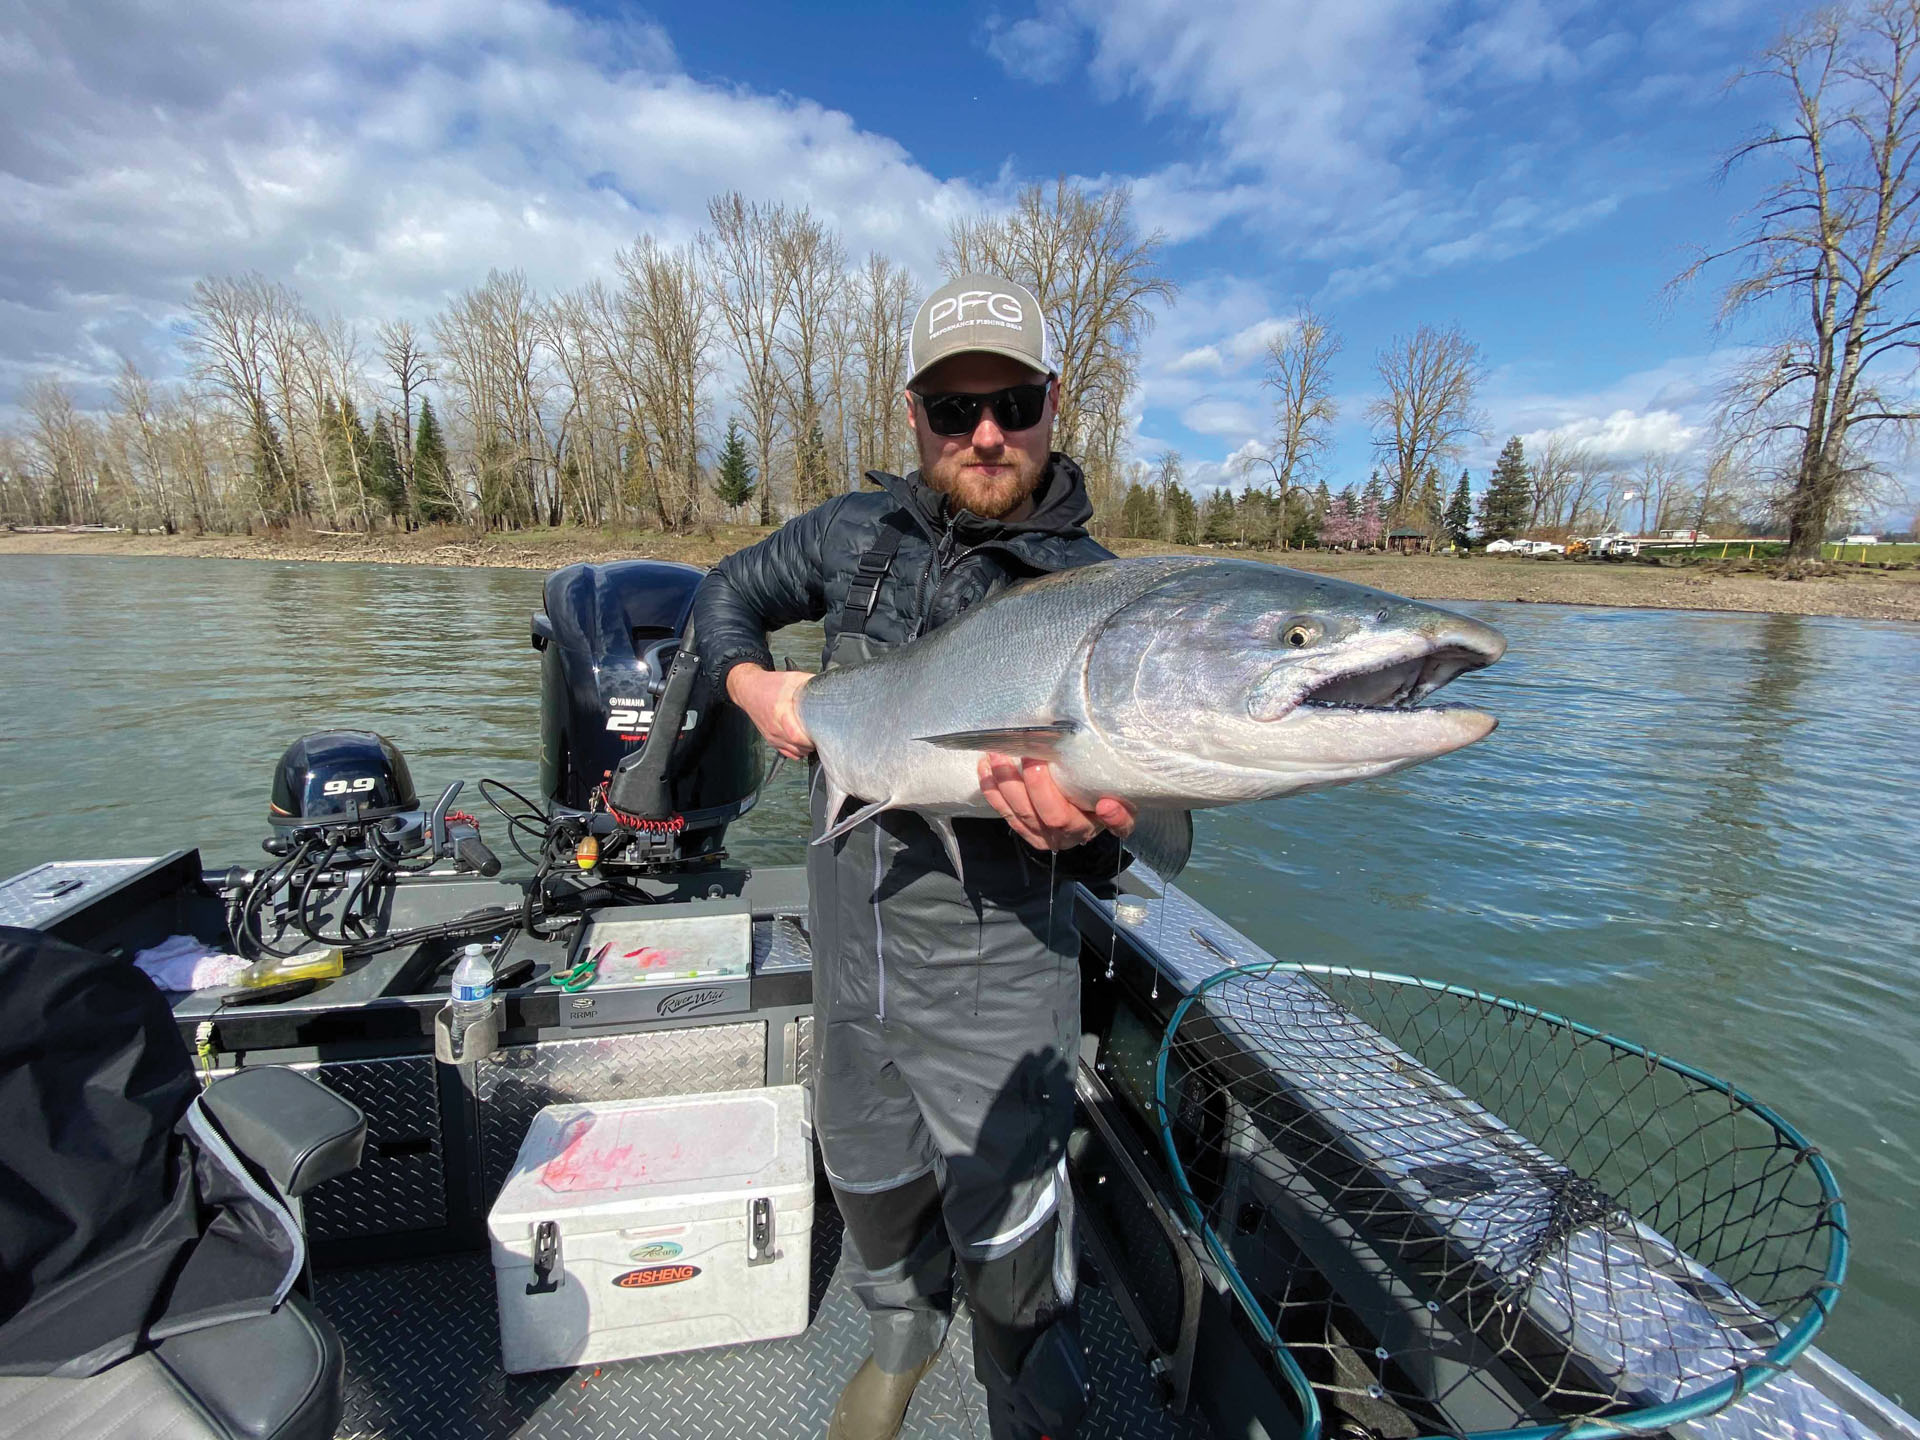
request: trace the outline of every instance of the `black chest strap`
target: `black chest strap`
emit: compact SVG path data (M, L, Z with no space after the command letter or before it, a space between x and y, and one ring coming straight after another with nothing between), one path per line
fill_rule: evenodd
M905 514L897 511L885 516L873 544L860 558L847 591L839 623L840 633L864 633L877 602L881 583L893 565L896 553L912 522Z

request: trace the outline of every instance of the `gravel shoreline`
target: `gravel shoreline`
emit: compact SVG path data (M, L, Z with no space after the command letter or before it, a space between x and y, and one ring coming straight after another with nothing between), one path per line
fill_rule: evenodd
M1681 566L1489 557L1460 559L1293 551L1257 556L1421 599L1505 601L1610 607L1712 610L1817 615L1920 623L1920 571L1839 567L1827 574L1796 581L1710 562ZM175 535L92 532L0 532L0 558L11 555L92 555L429 565L549 570L574 562L650 557L706 566L767 533L759 527L736 526L684 536L572 529L484 534L453 528L402 534ZM1178 547L1119 540L1114 547L1124 554L1163 553Z

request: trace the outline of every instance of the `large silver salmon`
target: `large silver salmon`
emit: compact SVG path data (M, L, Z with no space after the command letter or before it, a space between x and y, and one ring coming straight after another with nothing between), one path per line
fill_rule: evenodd
M1495 662L1506 650L1501 633L1475 620L1359 585L1252 561L1182 557L1118 559L1021 583L913 644L817 676L800 692L799 711L819 754L830 825L820 844L886 809L911 809L926 816L964 880L951 817L995 814L980 790L976 764L984 751L1047 759L1064 794L1083 805L1114 795L1142 808L1128 847L1164 876L1183 868L1192 842L1186 811L1328 787L1397 770L1474 743L1495 729L1495 718L1470 709L1417 705L1458 675ZM834 824L849 796L865 803Z

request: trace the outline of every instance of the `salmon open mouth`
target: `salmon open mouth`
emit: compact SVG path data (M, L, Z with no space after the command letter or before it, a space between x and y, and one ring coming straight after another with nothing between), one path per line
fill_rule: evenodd
M1403 710L1413 708L1460 675L1486 666L1492 660L1483 652L1462 646L1442 645L1422 655L1388 661L1327 680L1308 690L1297 703L1301 707L1355 710Z

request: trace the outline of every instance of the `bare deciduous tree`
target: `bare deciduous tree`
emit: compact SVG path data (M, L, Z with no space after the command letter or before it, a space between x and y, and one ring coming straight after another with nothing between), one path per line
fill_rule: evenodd
M1058 447L1083 459L1099 457L1087 474L1097 511L1114 509L1127 400L1136 379L1138 345L1152 323L1154 305L1171 301L1178 287L1160 269L1164 239L1159 232L1141 236L1133 221L1130 190L1124 185L1098 194L1061 176L1050 186L1035 184L1021 191L1010 215L985 214L953 224L941 260L948 277L966 273L996 274L1026 285L1037 297L1046 316L1061 384L1055 431Z
M1781 478L1790 556L1812 560L1850 490L1877 471L1867 455L1881 430L1912 428L1920 412L1897 378L1920 347L1920 318L1899 287L1920 249L1920 75L1920 0L1876 0L1821 9L1788 29L1744 76L1783 92L1792 116L1739 147L1726 162L1777 159L1785 168L1751 213L1745 235L1729 247L1702 255L1680 278L1682 283L1721 260L1741 267L1722 297L1723 317L1758 311L1785 330L1729 387L1723 421L1756 463L1772 462Z
M247 428L254 490L253 506L263 520L273 523L297 508L296 488L269 400L268 362L270 336L276 328L275 313L287 303L297 303L284 288L252 273L239 277L210 277L197 282L189 306L191 325L185 344L196 363L196 371L239 416Z
M415 398L434 377L432 361L410 321L400 320L383 323L378 333L381 359L387 370L400 401L398 416L400 436L399 456L407 492L411 496L415 494L414 449Z
M705 385L712 369L713 316L710 296L695 247L664 249L645 236L615 257L623 282L621 299L646 360L639 381L646 409L646 440L650 447L651 488L662 528L682 528L693 521L700 492L700 458L705 442Z
M919 298L910 274L876 251L853 277L851 309L856 319L853 343L858 399L855 408L855 463L859 471L896 469L910 456L910 433L901 396L906 382L908 332Z
M1330 443L1339 408L1332 389L1331 365L1344 343L1308 305L1302 305L1288 330L1268 343L1263 384L1274 393L1275 436L1265 453L1251 452L1244 457L1244 465L1262 464L1271 471L1278 490L1280 513L1284 518L1292 492L1312 474ZM1279 546L1287 548L1287 525L1279 525Z
M845 336L839 317L846 286L844 250L836 234L806 210L786 213L775 238L775 254L787 300L785 323L777 334L781 402L794 447L794 498L796 509L809 509L840 489L831 460L837 449L826 432L835 343Z
M1684 467L1673 453L1661 451L1647 451L1641 458L1635 478L1635 495L1639 505L1640 529L1644 534L1648 529L1678 528L1676 511L1680 508L1686 488Z
M781 206L748 204L736 190L711 200L708 209L713 232L703 241L722 328L742 372L740 391L748 431L757 448L761 525L772 524L775 512L772 479L773 455L779 439L782 393L779 344L789 302L786 271L778 259L778 238L786 227L786 212Z
M1376 370L1384 391L1366 410L1376 429L1374 444L1387 463L1391 485L1390 501L1396 511L1408 504L1430 465L1436 470L1458 458L1467 439L1479 435L1484 423L1474 401L1485 370L1477 347L1457 326L1442 330L1424 324L1411 334L1397 337L1376 358Z

